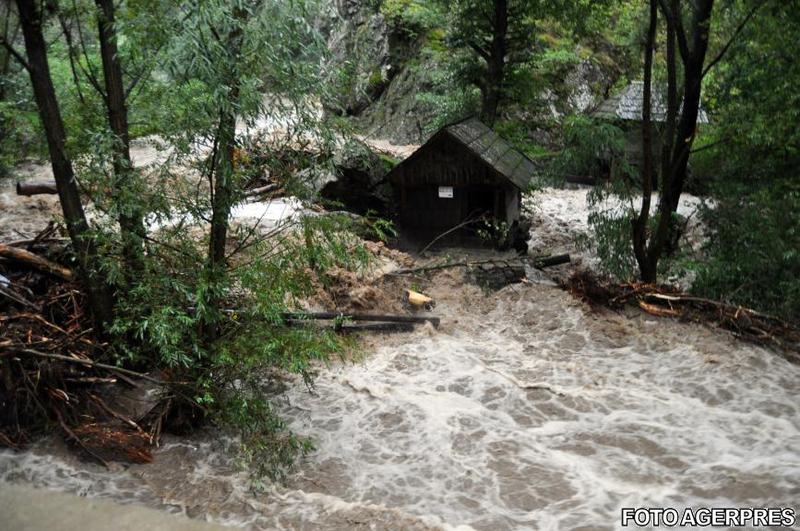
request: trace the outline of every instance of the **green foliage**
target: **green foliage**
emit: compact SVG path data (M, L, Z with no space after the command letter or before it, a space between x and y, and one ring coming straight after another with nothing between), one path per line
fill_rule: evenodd
M800 164L800 97L796 88L800 80L800 66L789 51L800 36L800 13L788 3L766 3L733 43L726 57L710 74L706 93L713 120L705 136L693 161L698 178L705 181L713 199L702 214L710 234L705 249L707 256L702 263L693 264L698 274L692 290L704 296L753 307L796 322L800 317L800 213L800 190L797 183ZM750 7L744 2L729 10L721 10L715 23L731 32Z
M476 225L476 234L483 242L493 246L497 246L502 242L507 241L510 231L510 227L508 223L504 221L492 220L485 220Z
M710 233L705 247L708 257L696 266L697 276L692 290L699 295L750 307L779 316L790 322L800 322L800 214L800 184L788 180L772 183L755 190L750 186L737 183L726 184L724 191L718 188L715 193L719 198L714 206L704 211L703 219L708 225Z
M386 242L393 238L397 237L398 233L394 225L391 221L378 217L375 212L369 210L362 219L367 233L363 236L368 239L376 238L380 241Z
M577 40L597 29L585 22L595 19L590 16L593 12L603 9L608 2L574 2L526 0L509 0L507 4L508 12L508 29L505 39L506 48L505 67L501 87L507 102L524 106L536 104L544 90L562 84L565 70L579 61ZM487 0L460 0L455 2L442 2L448 12L446 41L451 53L449 58L459 86L463 89L469 85L485 91L488 83L492 83L487 55L494 35L494 15L495 3Z
M794 176L800 160L800 132L796 126L800 118L800 95L796 89L800 76L800 67L788 51L800 34L800 16L795 9L783 4L764 7L734 43L724 61L711 71L707 99L713 113L713 127L708 143L719 142L715 148L697 154L708 177L726 180L735 175L743 182ZM728 14L728 24L735 24L743 15L743 7Z
M566 177L571 175L590 176L608 181L593 188L587 197L590 212L588 218L590 234L580 239L579 244L585 248L590 248L596 253L598 260L597 266L600 271L618 280L631 280L635 275L637 265L633 251L631 235L632 221L638 214L640 192L636 184L636 170L626 158L626 136L623 130L612 122L579 115L567 117L564 122L564 149L554 156L548 165L546 174L551 184L557 185L563 183ZM615 171L610 175L611 161L614 161ZM655 228L655 220L651 219L651 224Z
M392 27L403 32L411 38L416 38L435 28L443 26L444 20L444 15L438 8L435 2L419 0L383 0L380 7L380 11Z
M196 416L238 433L241 458L256 478L281 479L297 455L311 450L310 442L292 434L270 405L287 375L296 375L310 387L316 366L352 348L348 341L312 327L286 328L280 315L300 308L300 299L314 294L327 281L324 272L332 267L361 272L371 261L349 217L324 215L298 216L274 226L259 223L228 225L225 263L209 266L210 215L213 199L208 183L223 178L232 191L227 208L245 201L244 183L269 171L299 197L314 198L301 179L290 180L288 175L324 163L334 137L309 101L325 99L327 88L318 69L325 45L313 27L313 2L166 2L147 0L123 2L118 11L120 56L127 76L126 87L136 85L128 100L133 134L159 133L153 140L164 157L133 177L124 194L109 194L115 175L111 163L118 140L108 132L103 101L88 77L102 74L96 35L94 2L75 2L63 15L83 28L85 40L79 48L67 46L53 20L50 60L72 156L83 188L99 213L92 228L105 280L116 289L115 319L111 326L110 360L134 369L167 373L174 382L175 402L194 410ZM122 258L122 243L116 219L119 212L144 211L148 225L143 268L128 284ZM263 134L250 135L241 128L233 132L234 160L231 172L220 172L217 155L224 115L233 115L245 125L279 124L286 130L266 148ZM0 125L11 124L22 134L28 114L7 112L10 101L0 102ZM372 218L369 229L384 237L392 234L392 225ZM30 95L24 86L16 92L31 110ZM227 46L232 37L242 37L238 52ZM22 141L4 134L1 146Z
M47 147L30 87L27 73L9 57L8 68L6 72L0 71L0 178L13 167L27 157L38 158L46 157ZM0 50L0 64L4 58L4 50Z
M495 124L494 129L498 134L508 141L517 149L533 160L547 158L553 155L550 152L531 139L528 127L520 121L516 120L503 120Z
M596 119L583 115L573 115L565 118L563 128L563 142L564 148L554 157L548 167L548 173L553 183L563 183L565 178L570 175L581 175L600 176L612 159L620 162L620 175L627 177L632 174L633 170L625 159L626 138L623 130L610 121Z
M33 112L25 112L20 110L16 102L8 101L0 101L0 177L4 177L6 173L28 155L39 156L43 155L45 148L41 143L42 136L37 114Z
M580 242L584 247L593 249L596 253L599 261L597 265L600 271L618 280L630 280L635 276L636 266L631 237L632 221L636 213L632 199L633 193L623 180L615 179L606 186L596 187L586 196L590 212L588 218L591 236L587 236Z

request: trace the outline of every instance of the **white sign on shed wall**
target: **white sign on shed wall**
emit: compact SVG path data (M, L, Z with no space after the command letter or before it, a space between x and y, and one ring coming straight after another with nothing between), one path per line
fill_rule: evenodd
M453 187L451 186L439 186L438 189L438 197L441 198L453 198L454 196Z

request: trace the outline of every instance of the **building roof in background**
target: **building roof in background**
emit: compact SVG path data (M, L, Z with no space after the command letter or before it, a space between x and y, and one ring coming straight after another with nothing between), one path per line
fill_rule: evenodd
M597 117L607 119L615 119L641 121L642 117L642 104L644 83L640 81L633 81L620 92L604 101L592 114ZM664 122L666 113L666 100L662 92L653 86L651 110L653 122ZM703 124L709 123L708 116L701 107L698 114L698 123Z

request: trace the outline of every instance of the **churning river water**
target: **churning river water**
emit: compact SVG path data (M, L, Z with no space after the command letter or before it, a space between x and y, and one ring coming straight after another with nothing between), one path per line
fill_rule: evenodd
M285 485L254 496L223 450L225 441L211 433L191 440L170 439L157 451L155 463L112 472L78 461L73 455L44 446L24 453L0 452L0 479L152 506L219 522L262 529L612 529L619 526L621 507L797 506L800 492L800 369L776 354L706 327L636 314L627 316L590 308L554 286L517 284L490 296L443 273L431 288L444 322L438 331L425 327L411 334L367 338L364 361L334 365L321 371L312 394L299 381L278 406L296 431L314 438L317 450L302 462Z

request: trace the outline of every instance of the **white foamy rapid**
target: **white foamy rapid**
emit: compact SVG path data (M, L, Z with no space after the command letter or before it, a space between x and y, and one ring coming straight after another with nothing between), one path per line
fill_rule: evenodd
M0 455L0 478L6 481L31 481L38 485L168 508L194 516L255 528L351 529L362 525L374 529L602 529L618 527L621 506L796 506L800 489L800 368L772 352L742 343L721 332L668 320L593 311L559 289L546 286L514 286L488 297L441 274L428 291L440 301L436 311L444 316L441 329L367 339L367 358L361 363L337 365L322 371L312 395L299 382L279 406L296 431L314 438L318 450L299 465L287 485L257 497L248 493L246 479L232 468L213 435L195 443L170 442L157 452L155 465L140 465L114 474L42 451Z
M594 188L589 186L572 185L568 188L546 188L533 194L524 195L523 205L531 214L533 225L530 233L529 248L535 253L568 253L573 257L573 262L580 261L585 265L595 270L599 262L593 248L576 245L580 237L588 237L592 241L589 219L593 209L597 212L602 211L609 215L618 216L631 208L637 212L641 207L641 197L634 197L630 203L613 196L607 197L594 206L590 204L589 195ZM677 212L686 219L681 246L688 250L698 251L705 239L704 227L699 218L699 210L704 199L685 193L681 195ZM651 203L651 215L655 215L658 207L658 194L653 193Z

